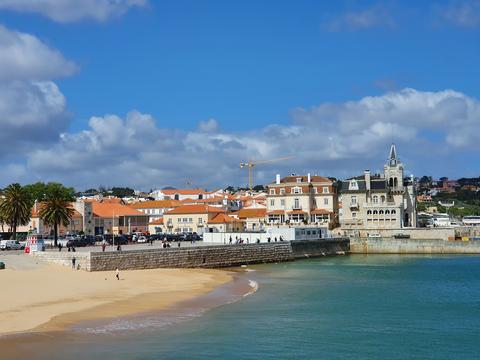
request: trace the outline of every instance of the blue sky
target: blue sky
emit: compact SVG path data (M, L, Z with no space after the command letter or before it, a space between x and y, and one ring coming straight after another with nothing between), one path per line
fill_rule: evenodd
M58 52L64 60L75 64L77 70L64 74L42 75L40 80L54 82L67 102L59 111L66 120L53 120L46 140L26 139L27 149L5 155L0 163L11 168L10 176L0 176L0 186L12 181L58 180L80 187L99 184L116 185L108 173L140 171L139 178L126 177L125 184L139 187L180 186L184 178L201 177L201 183L244 185L237 163L248 158L295 156L295 161L266 166L263 172L259 169L259 182L271 181L275 173L310 171L340 177L353 176L364 168L381 169L392 137L411 172L420 175L479 176L477 139L470 134L480 129L478 80L480 76L480 1L244 1L235 3L222 1L118 1L126 6L121 9L106 7L105 17L98 19L98 9L105 1L89 0L80 19L72 15L78 3L68 0L39 0L44 6L42 10L25 0L21 6L0 0L0 24L9 32L31 34L50 50ZM108 113L119 118L119 137L102 154L103 161L97 164L98 154L92 150L90 158L58 158L59 165L40 166L47 156L78 151L65 145L61 133L78 139L84 130L92 132L84 142L88 152L94 132L89 123L92 117L103 117ZM404 99L397 100L365 120L364 127L374 129L367 134L360 132L355 113L348 113L349 104L373 96L382 104L385 94L400 94L406 87L418 92L409 99L415 104L422 99L425 109L404 109ZM148 117L160 134L146 143L124 147L127 114L132 111ZM318 133L306 149L303 144L282 142L284 132L300 125L306 130L313 127ZM355 131L364 143L361 148L343 149L333 155L320 143L331 142L340 143ZM112 168L104 174L77 175L89 168L121 161L121 166ZM154 154L142 154L140 148L150 145L158 149L158 160L171 159L178 167L154 162ZM454 133L454 141L447 136L465 126L467 147L461 140L463 135ZM442 161L431 160L425 153L428 148L440 154ZM155 142L163 136L176 140L169 147ZM338 107L327 112L314 110L330 103ZM445 97L450 104L463 101L462 109L445 106ZM351 126L352 132L336 133L335 127ZM441 98L434 109L429 107L430 98ZM403 133L392 124L413 129L409 134ZM103 156L115 147L121 150L118 155ZM194 148L186 140L207 143ZM377 132L381 123L391 129ZM188 161L198 155L197 167ZM278 149L266 146L278 140ZM223 176L210 176L220 168ZM201 129L209 120L212 127ZM452 165L445 169L445 158ZM441 93L453 89L454 95ZM36 81L35 76L21 81ZM420 115L415 121L407 117ZM205 163L209 158L216 166ZM316 145L320 155L314 156ZM453 128L448 126L451 115Z

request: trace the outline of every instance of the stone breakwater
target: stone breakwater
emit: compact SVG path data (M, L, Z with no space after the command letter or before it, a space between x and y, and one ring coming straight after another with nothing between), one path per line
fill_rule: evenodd
M230 267L251 264L292 261L296 259L349 253L349 239L328 239L330 240L299 241L253 244L205 246L182 248L131 250L116 252L78 252L74 253L56 252L39 252L32 255L48 262L56 263L61 265L70 266L72 257L76 257L76 262L82 270L93 271L109 271L117 269L128 270L162 268L215 268Z
M451 241L436 239L427 240L413 239L373 238L350 238L350 253L353 254L480 254L480 241Z

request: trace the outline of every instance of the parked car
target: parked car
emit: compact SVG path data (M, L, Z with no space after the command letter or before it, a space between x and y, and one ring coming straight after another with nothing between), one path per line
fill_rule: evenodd
M110 236L105 235L105 239L109 245L113 245L111 244L118 245L124 245L128 244L128 239L126 236L122 235L115 235L114 239L111 234Z
M24 245L19 242L20 241L14 240L1 240L0 243L0 249L3 250L20 250L24 249Z
M138 243L147 243L148 241L147 237L142 235L143 236L139 236L137 240Z

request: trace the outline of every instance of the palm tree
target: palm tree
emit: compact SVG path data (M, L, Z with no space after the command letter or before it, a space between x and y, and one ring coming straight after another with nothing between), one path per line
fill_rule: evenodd
M71 192L66 188L59 184L52 183L48 185L49 187L40 207L39 216L43 221L45 225L52 226L54 229L54 245L57 246L58 238L58 227L61 225L68 226L75 210L71 207L72 196Z
M16 239L17 226L26 225L29 223L31 216L31 211L33 204L31 197L28 191L18 183L15 183L8 186L3 193L3 199L0 203L0 217L11 227L12 231L11 239Z

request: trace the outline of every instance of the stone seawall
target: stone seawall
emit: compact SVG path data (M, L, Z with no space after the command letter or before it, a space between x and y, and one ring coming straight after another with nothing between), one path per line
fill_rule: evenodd
M216 268L237 266L249 264L292 261L301 258L348 253L348 239L332 239L330 240L317 240L250 244L203 246L179 248L131 250L116 252L79 252L73 253L49 251L36 253L32 255L47 261L66 266L71 266L71 260L74 255L80 268L89 271L105 271L118 269L127 270L161 268Z
M117 252L95 252L91 254L91 271L97 271L114 270L117 268L125 270L134 269L169 268L214 268L238 266L245 264L292 261L293 256L290 244L286 242L285 243L267 244L250 244L219 246L201 246L194 248L178 248L143 250L137 250Z
M404 239L380 238L350 238L350 253L356 254L480 254L480 241L449 241L432 239L428 240Z
M91 252L67 252L47 251L45 252L34 252L30 255L47 262L70 267L72 266L72 258L75 257L75 262L76 266L83 270L91 271L90 267L91 263Z
M327 256L345 254L349 253L349 243L350 243L348 239L333 239L331 240L327 239L325 240L315 241L301 240L295 241L291 241L291 245L293 253L294 259L299 259L311 257Z

